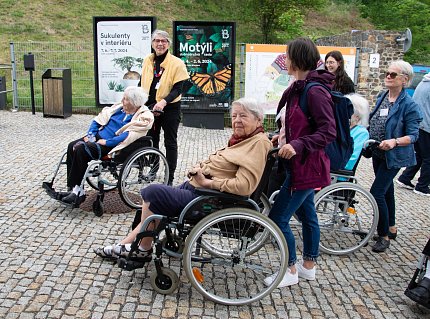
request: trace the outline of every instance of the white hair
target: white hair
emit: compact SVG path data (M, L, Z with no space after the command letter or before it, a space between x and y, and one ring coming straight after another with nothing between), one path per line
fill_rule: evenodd
M397 60L393 62L389 65L391 66L399 68L402 74L406 75L408 78L408 80L406 84L406 87L410 86L414 75L413 68L408 62L401 60Z
M166 39L169 43L170 45L172 42L170 36L168 32L161 30L157 29L155 30L154 30L151 36L151 40L153 40L158 36Z
M239 99L232 102L232 106L236 104L241 106L245 109L251 113L258 119L262 121L264 117L264 111L263 109L257 102L254 98L248 98L244 97Z
M148 98L148 94L145 93L142 88L135 86L130 86L125 89L124 94L124 95L127 94L128 100L129 98L131 104L137 108L139 108L145 104L147 102Z
M357 125L361 125L365 127L368 127L369 123L369 112L370 114L369 102L364 97L359 94L355 93L354 93L346 95L346 96L352 103L354 108L354 112L353 117L354 115L359 118L357 119L359 120L352 120L353 124Z

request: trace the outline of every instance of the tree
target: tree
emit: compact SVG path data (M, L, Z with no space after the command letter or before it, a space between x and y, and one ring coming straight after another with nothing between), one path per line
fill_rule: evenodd
M381 0L376 2L371 0L362 0L361 10L362 14L365 18L370 18L377 28L389 30L404 30L410 28L413 36L411 49L405 55L405 60L414 63L430 64L430 44L428 40L430 37L430 27L428 23L430 19L430 1L406 0Z
M247 16L254 19L256 16L263 36L263 41L266 43L272 43L277 41L280 34L282 38L288 37L292 38L300 34L299 30L303 24L303 16L301 13L304 8L310 8L317 7L325 3L327 0L298 0L294 1L286 0L247 0L244 10L248 12ZM297 17L293 16L292 14L297 14ZM276 31L282 32L278 34Z

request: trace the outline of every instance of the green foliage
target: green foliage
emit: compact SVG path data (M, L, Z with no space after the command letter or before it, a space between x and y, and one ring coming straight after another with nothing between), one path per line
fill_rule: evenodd
M326 3L326 0L298 0L294 1L286 0L247 0L246 7L247 16L257 17L257 22L261 31L264 43L275 43L279 41L276 31L281 30L281 36L285 37L286 33L282 34L283 31L288 33L288 22L285 20L294 16L290 15L294 12L298 13L303 12L303 9L315 8L319 8ZM297 21L292 23L290 32L297 32L300 18L298 18Z
M427 24L430 19L430 1L406 0L381 0L377 2L370 0L362 0L361 11L364 17L371 19L377 28L391 30L404 30L410 28L413 36L411 49L405 55L405 60L414 63L430 64L430 44L428 40L430 37L430 26Z
M284 43L299 36L303 35L304 16L300 10L296 8L292 8L287 11L282 13L279 18L279 30L276 31L276 35L279 40Z
M13 11L11 12L11 16L16 18L20 18L24 16L24 12L20 10L16 10L18 11Z

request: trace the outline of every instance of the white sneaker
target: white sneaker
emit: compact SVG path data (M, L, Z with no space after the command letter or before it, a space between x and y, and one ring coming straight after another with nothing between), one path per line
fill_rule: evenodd
M298 274L297 270L296 273L292 274L290 269L288 268L287 267L287 271L284 276L280 283L279 283L277 288L282 288L282 287L294 285L298 283ZM278 271L272 275L264 279L264 282L266 286L270 286L278 275Z
M304 267L302 263L296 263L296 265L298 276L307 280L315 280L316 276L316 267L315 265L312 269L308 269Z

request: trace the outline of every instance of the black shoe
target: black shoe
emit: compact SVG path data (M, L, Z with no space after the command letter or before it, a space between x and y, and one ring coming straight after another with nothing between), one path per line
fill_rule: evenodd
M415 188L415 185L414 185L409 181L403 179L402 180L400 176L396 181L396 182L400 187L412 190Z
M430 309L430 279L429 279L425 277L418 283L418 286L412 289L407 289L404 294L414 301L423 306Z
M79 207L80 204L85 201L86 197L86 195L83 195L79 196L74 193L70 193L70 194L66 196L61 199L62 202L67 204L72 205L75 207Z
M69 192L56 192L56 199L61 200L65 197L71 194L71 191L67 191Z
M376 242L372 248L372 251L375 252L380 253L385 252L385 251L390 245L390 240L387 240L382 237L379 237Z
M430 196L430 188L426 187L428 188L420 188L414 187L416 188L412 191L415 193L423 196Z

